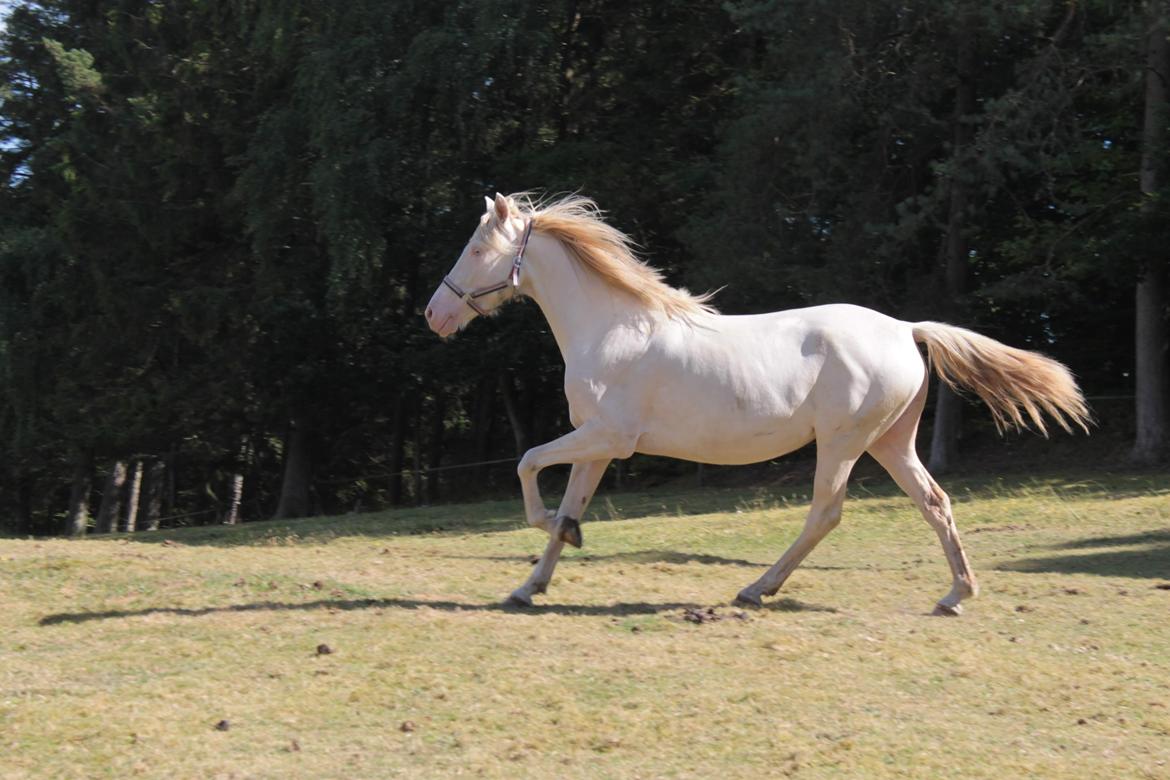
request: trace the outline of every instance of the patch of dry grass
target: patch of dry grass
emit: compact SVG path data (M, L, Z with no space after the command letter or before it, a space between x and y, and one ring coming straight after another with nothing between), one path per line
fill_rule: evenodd
M405 776L740 777L1170 777L1170 591L1157 587L1170 582L1170 478L952 485L958 520L984 592L959 620L927 616L950 582L938 542L906 500L879 486L849 500L844 521L767 608L740 616L726 601L777 557L799 529L804 511L798 498L758 490L600 497L585 531L586 549L568 555L542 604L527 613L499 606L544 544L536 531L517 529L518 503L505 503L85 541L0 541L0 777L207 777L336 778Z

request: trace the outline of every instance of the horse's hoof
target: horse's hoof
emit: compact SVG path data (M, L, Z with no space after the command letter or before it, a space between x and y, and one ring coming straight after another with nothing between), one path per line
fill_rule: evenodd
M513 592L504 602L505 606L521 608L529 608L533 607L533 602L531 596L518 590Z
M755 608L763 608L763 603L760 596L745 590L740 592L732 603L737 606Z
M562 516L559 522L559 539L576 548L581 548L583 543L582 533L579 522L575 519L567 516Z
M932 613L933 616L956 617L960 616L962 613L962 608L960 604L950 605L946 605L940 602L935 607Z

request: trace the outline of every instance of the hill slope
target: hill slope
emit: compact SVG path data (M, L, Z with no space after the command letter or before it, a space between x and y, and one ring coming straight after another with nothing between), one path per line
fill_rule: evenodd
M796 536L805 510L799 496L721 491L598 498L585 546L567 555L540 606L528 612L503 608L499 600L524 578L543 538L519 526L518 502L75 541L0 540L0 777L356 777L486 775L709 777L785 773L808 777L1170 777L1170 542L1170 477L951 484L959 525L984 591L959 620L927 616L950 582L939 544L905 499L878 487L849 499L844 520L766 609L742 613L726 603Z

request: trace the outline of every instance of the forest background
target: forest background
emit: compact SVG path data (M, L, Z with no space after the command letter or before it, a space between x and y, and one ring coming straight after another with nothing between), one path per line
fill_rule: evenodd
M1154 464L1167 455L1167 267L1170 263L1167 3L1135 0L755 0L561 1L481 0L189 0L6 2L0 67L0 534L74 534L329 513L468 498L514 490L512 458L569 429L556 347L535 305L518 304L445 344L428 332L419 311L472 232L486 193L579 191L594 198L672 282L699 291L721 288L715 303L728 314L851 301L907 320L943 319L1064 360L1078 376L1098 415L1097 433L1074 443L1081 458ZM1004 453L985 413L936 391L922 445L940 472ZM642 485L693 476L674 464L638 457L613 467L611 482Z

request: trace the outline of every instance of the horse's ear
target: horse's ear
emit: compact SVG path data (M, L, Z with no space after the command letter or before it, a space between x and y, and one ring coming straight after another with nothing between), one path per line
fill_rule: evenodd
M485 207L485 212L492 210L494 204L492 199L484 195Z
M510 215L510 205L508 199L504 196L497 192L495 196L494 204L495 214L500 222L506 222Z

